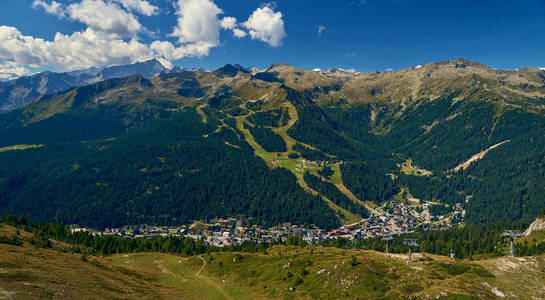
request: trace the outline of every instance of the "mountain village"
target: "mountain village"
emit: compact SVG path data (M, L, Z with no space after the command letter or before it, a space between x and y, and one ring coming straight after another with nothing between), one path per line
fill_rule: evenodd
M205 223L199 222L178 226L152 226L148 225L126 226L119 228L105 228L102 232L76 225L71 225L72 232L83 231L88 231L93 234L106 236L111 235L120 236L126 238L150 238L171 236L176 237L184 236L203 241L208 245L220 247L249 242L255 243L285 240L289 237L294 236L300 237L310 245L339 238L350 240L362 238L370 238L388 235L395 235L413 232L418 229L427 230L440 230L449 228L455 225L463 226L463 211L460 205L456 205L448 215L432 216L429 211L429 202L420 205L409 202L399 202L395 200L390 200L381 208L374 210L374 215L357 223L331 230L327 230L311 226L296 225L287 223L269 228L265 228L258 225L244 226L244 220L235 218L213 220Z

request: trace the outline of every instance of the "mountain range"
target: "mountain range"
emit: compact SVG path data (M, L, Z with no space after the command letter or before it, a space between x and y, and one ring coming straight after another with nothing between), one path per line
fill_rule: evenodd
M49 95L65 91L72 88L83 86L110 79L119 78L128 76L138 74L146 78L151 78L160 74L183 72L185 68L177 66L170 69L165 67L156 59L145 61L127 65L102 68L95 67L87 69L62 73L50 72L49 71L5 81L0 82L0 113L10 111L24 105L35 98L41 95Z
M433 203L451 212L456 206L464 210L457 222L474 223L503 222L531 222L545 205L545 159L545 71L535 68L515 70L495 70L477 62L459 59L407 68L397 72L354 73L338 69L308 71L285 64L273 65L263 70L249 69L236 65L227 65L215 71L169 71L154 61L125 67L56 75L65 78L84 78L77 87L70 80L38 79L47 82L36 89L32 77L17 79L29 82L26 100L3 105L5 112L0 118L0 211L64 223L78 223L98 228L131 224L176 224L219 217L243 217L251 223L269 226L286 222L332 228L377 214L377 209L388 210L389 200ZM97 81L89 85L82 85L89 77Z

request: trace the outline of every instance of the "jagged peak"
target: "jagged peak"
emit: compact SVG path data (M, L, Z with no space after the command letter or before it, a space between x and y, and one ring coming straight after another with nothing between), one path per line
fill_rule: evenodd
M325 72L328 73L336 73L351 74L355 74L358 73L354 70L356 69L346 69L338 67L331 67Z
M238 72L249 73L249 71L245 68L238 64L233 65L231 64L227 64L213 72L215 73L219 76L227 76L232 77L237 76Z
M426 69L434 67L450 66L454 66L456 68L464 68L469 67L486 69L490 69L488 66L479 62L471 60L468 60L464 58L459 58L455 60L446 60L438 62L432 62L427 64L423 66L419 65L413 68L415 69L424 68Z
M263 72L270 72L275 71L281 69L299 69L299 68L289 65L291 64L285 63L280 63L276 64L273 64L265 69Z

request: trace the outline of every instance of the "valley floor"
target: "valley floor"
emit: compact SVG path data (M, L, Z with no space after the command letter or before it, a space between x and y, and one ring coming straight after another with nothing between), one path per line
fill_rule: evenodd
M187 257L156 253L136 253L120 254L107 257L84 256L65 252L70 246L52 240L52 248L41 248L28 243L34 238L32 234L22 231L18 233L23 245L0 244L0 299L36 299L43 298L66 299L111 299L116 298L167 299L395 299L412 297L427 299L493 299L497 298L516 299L541 299L545 291L545 256L517 258L502 257L478 261L457 260L435 255L417 253L413 257L413 263L406 265L407 254L385 254L380 252L317 247L275 246L266 253L244 253L220 252ZM0 235L9 236L17 234L13 227L1 226Z

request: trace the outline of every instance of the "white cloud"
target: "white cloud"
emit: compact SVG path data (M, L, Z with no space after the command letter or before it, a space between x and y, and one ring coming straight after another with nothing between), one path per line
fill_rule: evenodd
M159 9L158 7L149 3L149 1L145 0L114 0L117 2L127 9L138 13L146 16L150 16L155 15L158 13Z
M128 10L149 16L157 13L158 7L152 5L146 0L83 0L79 2L73 3L65 7L60 3L53 1L50 4L43 0L35 0L32 5L33 8L43 8L47 13L55 15L61 18L66 18L83 23L97 31L102 31L108 33L114 33L123 37L136 37L138 32L148 32L140 23L136 17ZM122 5L124 9L112 1L114 1Z
M238 38L242 38L246 36L247 34L245 31L239 28L237 22L236 18L232 17L224 17L221 21L221 25L220 23L221 28L226 30L230 30L232 31L234 36Z
M12 64L0 64L0 81L5 80L10 80L23 76L30 75L31 73L27 68L23 67L19 67Z
M163 57L168 60L177 60L183 58L187 56L205 56L209 54L210 49L216 46L207 42L199 42L186 44L181 46L177 47L170 42L166 41L154 41L149 47L159 56Z
M232 17L225 17L221 20L221 24L220 24L222 29L231 30L235 29L237 26L237 22L236 18Z
M47 2L40 0L35 0L32 5L32 7L36 9L40 8L44 9L47 13L55 15L59 17L60 18L64 17L65 15L64 9L61 4L55 1L52 1L49 5Z
M249 33L252 39L258 39L268 44L273 47L277 47L282 45L282 41L286 35L284 28L284 22L282 18L283 17L281 12L276 12L268 6L265 6L254 11L247 21L243 23L244 27L249 30Z
M234 28L236 29L233 29L233 33L235 37L240 38L242 38L248 35L247 34L245 31L238 28Z
M318 28L318 34L321 38L323 32L326 30L326 27L322 25L319 25Z
M418 69L422 67L423 66L419 64L420 65L418 65L414 68Z
M11 65L18 66L29 66L34 68L46 66L54 66L64 70L70 70L101 65L125 64L152 58L155 53L145 44L141 43L134 39L127 41L119 38L114 34L109 34L88 28L82 32L76 32L70 35L56 34L53 41L48 41L30 36L24 36L16 27L0 26L0 59Z
M215 46L215 45L219 44L219 34L220 22L218 15L224 13L221 9L217 7L213 1L207 0L178 0L177 8L178 22L171 36L177 37L180 44L189 43L200 43L205 42Z
M0 25L0 79L11 78L30 74L29 69L53 67L65 71L90 67L126 64L153 58L157 58L166 66L172 66L171 61L190 56L197 57L209 55L211 49L220 45L220 30L230 30L236 38L243 38L249 34L251 38L265 42L274 47L280 46L285 35L282 13L275 11L271 3L254 11L247 21L241 24L234 17L226 16L221 18L223 11L211 0L169 0L175 4L177 23L169 36L176 38L178 43L164 40L156 40L148 44L140 41L138 35L142 33L148 34L152 39L156 38L138 20L138 15L150 16L159 13L159 8L151 4L150 0L74 0L68 1L34 0L32 7L68 20L81 22L87 26L84 30L66 34L57 32L53 39L48 40L22 34L16 27Z
M105 2L102 0L84 0L79 3L75 3L70 5L66 8L67 14L71 19L79 21L85 24L96 31L102 31L106 33L112 33L124 37L136 37L137 33L144 31L143 27L134 15L128 12L112 2Z

